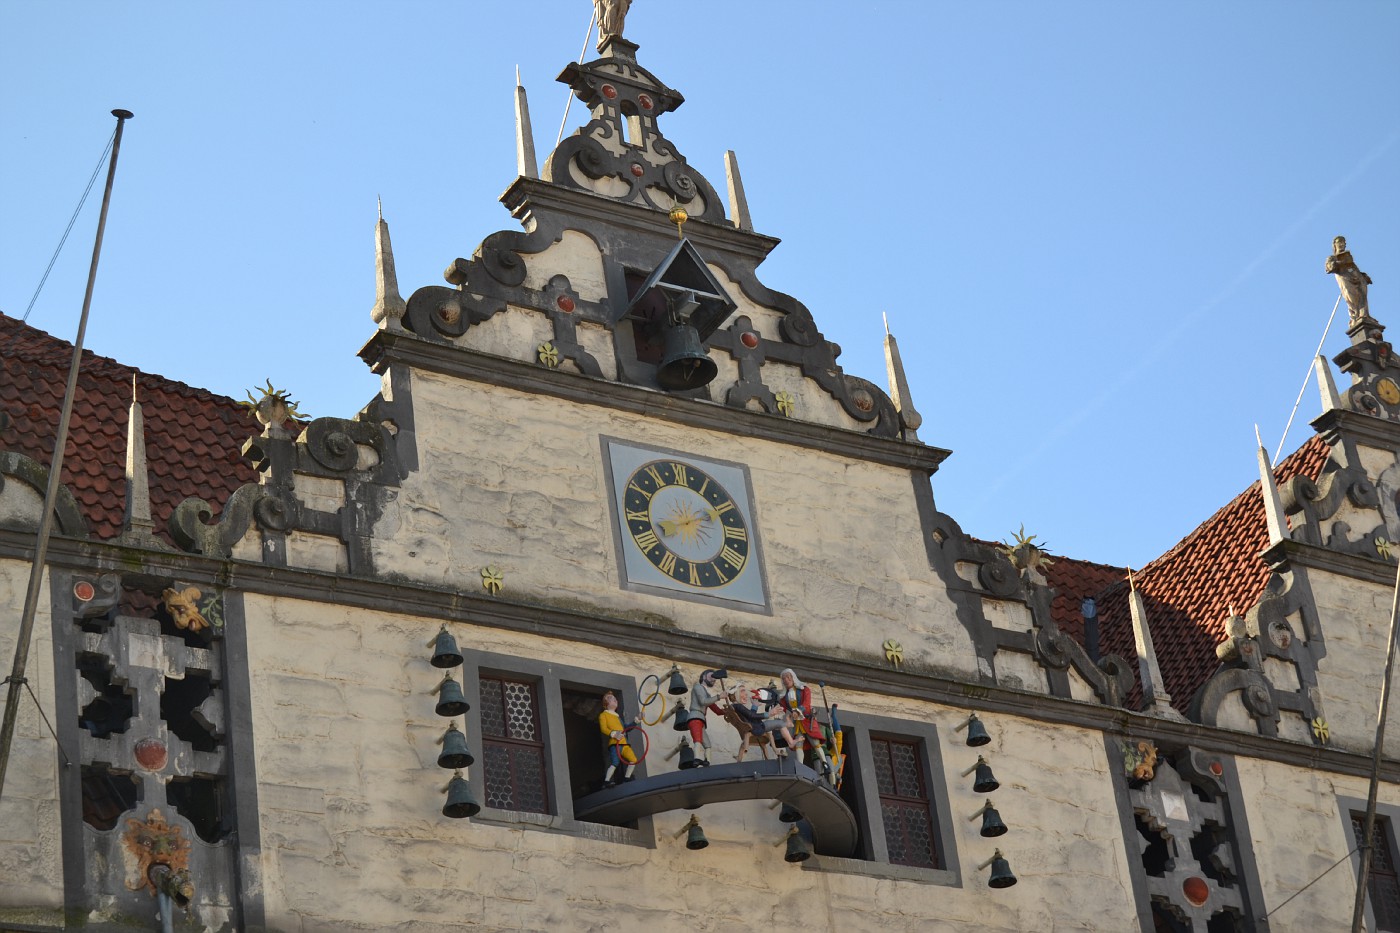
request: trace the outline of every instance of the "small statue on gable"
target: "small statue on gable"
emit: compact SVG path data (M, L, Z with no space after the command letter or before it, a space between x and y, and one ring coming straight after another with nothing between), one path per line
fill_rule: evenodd
M1372 282L1372 278L1358 268L1347 248L1347 243L1345 237L1339 236L1333 240L1333 254L1325 259L1325 271L1334 275L1342 297L1347 303L1351 326L1355 325L1370 318L1368 303L1368 287Z

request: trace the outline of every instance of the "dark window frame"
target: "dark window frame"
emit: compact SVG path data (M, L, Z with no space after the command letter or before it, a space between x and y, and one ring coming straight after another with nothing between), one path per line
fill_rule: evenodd
M1400 823L1400 807L1378 802L1376 810L1377 817L1375 827L1379 844L1385 847L1394 865L1400 855L1400 847L1397 843L1396 828ZM1345 839L1349 850L1358 844L1352 822L1355 817L1364 821L1366 801L1339 795L1337 799L1345 830ZM1377 924L1374 897L1375 869L1373 860L1371 877L1368 881L1365 908L1366 929L1384 933L1391 931L1400 931L1400 922L1387 921L1390 925L1382 927ZM1359 881L1361 854L1359 849L1351 854L1354 880ZM1395 915L1400 919L1400 910Z
M464 773L483 809L471 820L485 823L525 827L652 848L656 845L651 817L641 818L634 828L587 822L575 819L566 741L564 690L612 690L623 698L624 713L631 714L636 704L636 683L632 678L614 673L546 662L540 660L493 653L467 651L462 670L463 690L472 707L465 716L468 745L478 760ZM481 724L481 678L531 682L535 687L539 735L543 747L545 794L549 813L501 809L487 806L484 772L485 739ZM638 771L644 773L645 762Z
M962 885L960 863L957 853L955 828L948 789L944 780L941 747L936 726L925 723L850 712L843 709L838 712L847 754L846 779L856 781L855 808L861 831L858 855L852 858L816 856L804 863L805 870L836 871L958 887ZM918 752L919 772L927 798L937 868L898 864L890 860L871 743L872 739L914 744Z

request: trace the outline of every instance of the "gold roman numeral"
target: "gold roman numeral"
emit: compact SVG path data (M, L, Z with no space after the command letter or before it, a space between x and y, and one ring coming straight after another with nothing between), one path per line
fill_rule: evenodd
M663 556L658 566L661 571L669 575L674 573L676 562L676 558L674 554L668 551Z
M737 571L742 568L745 562L745 557L736 552L730 546L726 545L721 552L719 559L724 561Z
M734 508L734 504L732 500L714 506L715 514L722 515Z
M645 552L649 551L659 545L659 539L649 527L644 533L634 536L635 543Z
M634 521L645 522L649 522L650 518L648 513L638 511L626 510L626 520L630 522Z
M745 528L726 525L724 527L725 538L739 541L747 541L747 533Z
M635 491L643 497L646 501L650 501L652 493L648 492L642 488L634 481L629 484L628 488Z
M657 467L653 465L648 465L645 469L648 474L652 477L658 489L666 484L664 483Z
M697 587L702 585L700 577L696 567L693 563L689 565L689 584Z
M678 463L672 463L672 468L675 479L675 483L681 485L687 485L688 483L686 467L682 464Z

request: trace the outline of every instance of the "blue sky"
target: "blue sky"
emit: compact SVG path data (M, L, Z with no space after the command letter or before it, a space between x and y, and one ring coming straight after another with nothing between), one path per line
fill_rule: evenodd
M933 480L938 504L975 536L1003 539L1023 524L1057 553L1137 567L1165 551L1256 478L1253 425L1276 447L1338 292L1322 267L1334 234L1347 236L1359 266L1373 277L1372 314L1400 327L1400 8L1393 2L994 3L636 0L626 25L642 63L688 99L661 127L695 167L723 189L723 151L737 150L757 230L783 239L759 277L806 302L848 371L884 383L882 311L900 341L927 442L955 451ZM372 333L374 199L382 195L405 297L512 219L495 200L515 176L511 89L517 64L528 91L541 161L556 137L567 93L553 78L579 53L592 9L588 0L178 3L0 2L0 311L22 315L112 128L111 108L131 109L86 345L97 353L232 397L270 377L314 415L353 415L378 388L354 352ZM76 332L101 180L28 320L68 340ZM1304 441L1319 403L1310 384L1285 447ZM1325 343L1329 357L1346 345L1344 306ZM568 132L585 120L575 103Z

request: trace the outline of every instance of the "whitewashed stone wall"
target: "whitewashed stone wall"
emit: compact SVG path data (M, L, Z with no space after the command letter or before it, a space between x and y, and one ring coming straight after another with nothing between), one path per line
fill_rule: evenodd
M444 720L433 715L430 689L439 679L424 647L438 623L284 599L246 597L265 898L269 927L304 931L382 930L719 930L776 928L839 931L937 930L960 922L990 931L1077 929L1122 933L1135 912L1103 742L1098 733L993 715L983 717L994 743L980 751L994 761L1002 787L993 798L1012 830L999 840L982 839L967 818L983 802L960 772L977 758L952 730L967 711L847 692L830 698L849 711L931 723L938 728L952 819L963 883L960 888L839 870L808 870L783 862L783 826L761 801L708 806L699 812L711 846L692 853L675 837L690 813L661 814L655 820L655 848L440 816L447 773L434 764ZM644 654L455 624L458 642L533 659L566 658L571 665L625 674L664 670L669 662ZM993 892L974 866L1001 845L1021 883ZM654 774L672 768L659 753L675 741L668 725L661 726L647 763ZM713 723L715 761L731 757L738 742L725 725ZM774 671L733 673L764 682ZM480 737L468 736L479 756Z
M1326 655L1318 664L1318 686L1322 694L1332 745L1368 754L1374 742L1380 687L1384 671L1392 598L1391 588L1314 570L1308 571L1326 644ZM1400 704L1392 702L1387 723L1386 757L1400 756Z
M375 531L375 563L379 571L435 585L480 591L480 569L491 564L504 572L507 592L529 600L675 625L687 631L833 649L882 662L881 642L893 637L904 645L905 664L969 677L975 670L974 651L935 573L929 569L908 472L758 439L728 435L506 389L483 390L449 378L415 371L413 389L421 469L409 477ZM747 464L774 613L768 616L626 591L620 587L602 455L604 435Z
M0 804L0 922L61 924L62 920L63 880L59 804L58 769L59 756L54 741L27 691L21 691L15 736ZM41 593L25 675L46 716L58 728L76 726L54 722L54 664L48 581L46 576ZM0 606L6 607L6 622L0 626L0 651L5 673L9 674L17 643L18 623L27 585L30 564L18 561L0 561Z

